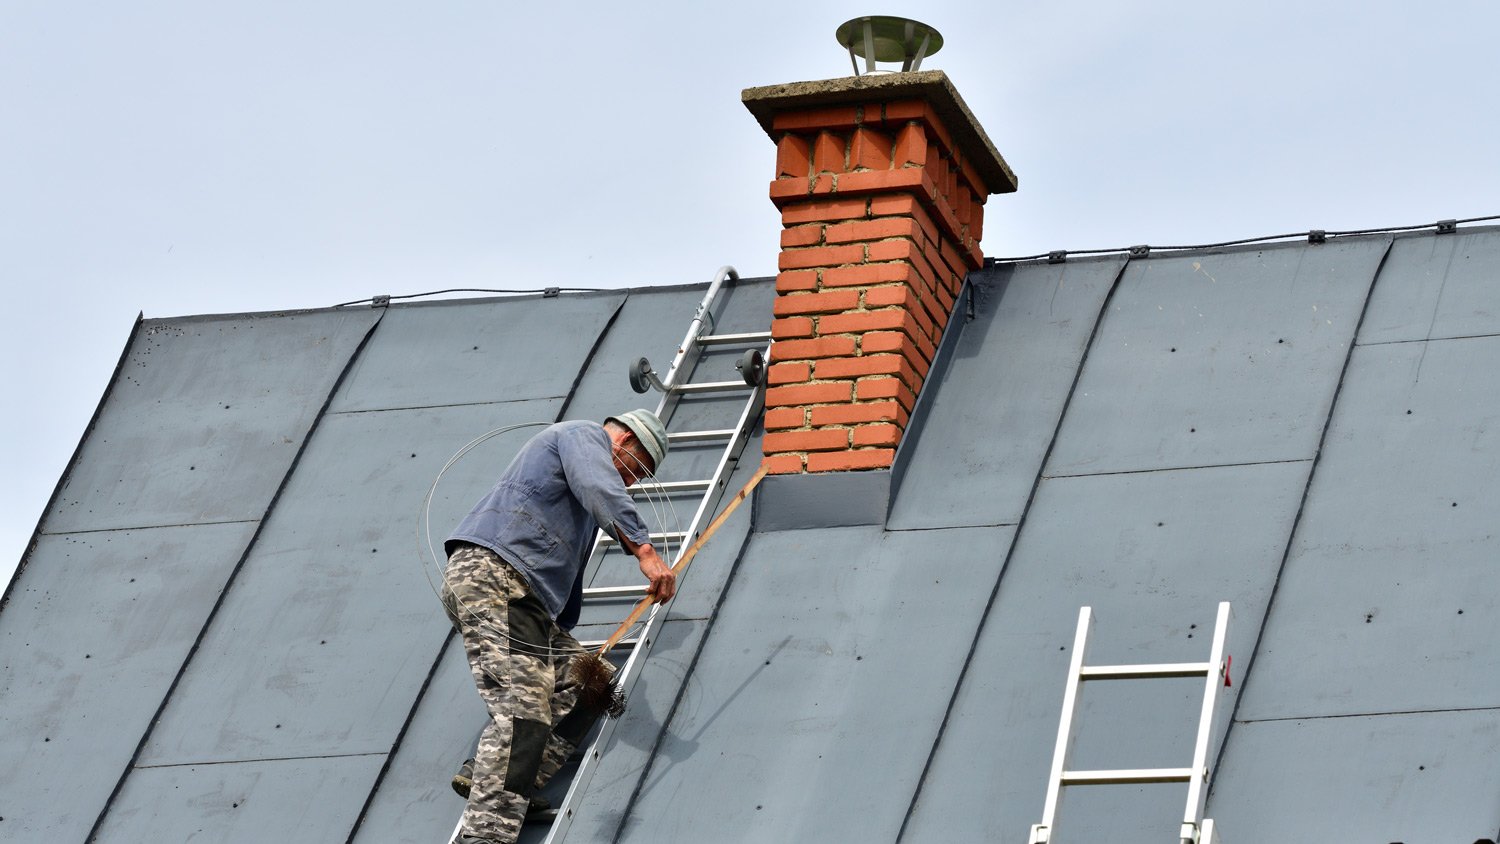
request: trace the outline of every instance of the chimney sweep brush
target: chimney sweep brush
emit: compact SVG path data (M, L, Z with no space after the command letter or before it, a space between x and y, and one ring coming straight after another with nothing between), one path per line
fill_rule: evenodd
M612 649L653 602L653 597L647 596L637 603L629 615L596 652L584 652L574 657L570 667L579 685L579 705L590 711L605 713L616 718L623 714L626 702L625 695L613 678L613 671L603 657ZM698 552L766 475L767 470L763 465L677 561L672 568L674 575L680 576Z

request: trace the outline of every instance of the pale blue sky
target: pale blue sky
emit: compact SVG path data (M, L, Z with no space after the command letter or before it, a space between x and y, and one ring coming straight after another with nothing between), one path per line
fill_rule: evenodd
M623 286L704 281L725 262L751 277L774 271L779 220L766 197L773 146L737 100L742 87L848 75L833 29L857 13L907 14L940 28L948 45L925 66L946 70L1021 180L1020 193L993 199L987 210L985 253L994 256L1142 243L1185 244L1314 228L1348 229L1500 213L1493 33L1500 29L1497 3L1285 2L790 2L649 4L453 2L81 2L10 0L0 5L0 281L4 289L5 484L0 491L0 585L7 581L108 380L135 318L327 306L364 296L455 287Z

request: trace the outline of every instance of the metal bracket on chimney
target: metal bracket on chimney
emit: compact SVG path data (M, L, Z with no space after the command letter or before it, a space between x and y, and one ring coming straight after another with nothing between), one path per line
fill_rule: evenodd
M1048 253L1047 259L1049 264L1056 264L1066 262L1068 254L1066 250L1053 250Z
M1310 244L1324 244L1327 240L1327 235L1325 230L1317 229L1313 229L1308 232L1307 242Z
M1437 234L1451 234L1456 233L1458 224L1456 219L1445 219L1437 222Z
M371 298L371 308L384 308L389 306L391 297L390 295L376 295Z
M1128 252L1129 256L1133 258L1148 257L1152 248L1148 245L1143 244L1129 247Z

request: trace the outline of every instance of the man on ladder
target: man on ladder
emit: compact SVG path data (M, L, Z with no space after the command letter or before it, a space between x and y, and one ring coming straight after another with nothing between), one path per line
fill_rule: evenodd
M573 420L552 425L526 443L492 489L460 523L444 545L448 558L441 595L446 612L461 635L476 685L492 719L481 735L472 769L470 794L460 828L460 844L514 843L524 820L530 796L556 772L602 713L576 706L578 685L568 669L570 659L583 650L570 633L581 611L583 574L596 530L602 528L638 559L641 572L650 583L647 595L662 603L675 593L675 575L657 552L626 488L655 472L668 452L669 439L658 416L639 408L598 423Z

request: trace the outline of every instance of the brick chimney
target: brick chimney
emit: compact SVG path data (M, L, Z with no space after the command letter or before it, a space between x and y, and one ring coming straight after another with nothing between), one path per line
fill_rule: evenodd
M1015 191L1016 178L941 70L848 78L746 89L741 99L777 145L776 172L769 191L783 221L765 418L764 461L774 475L890 468L967 273L982 266L983 206L990 194Z

